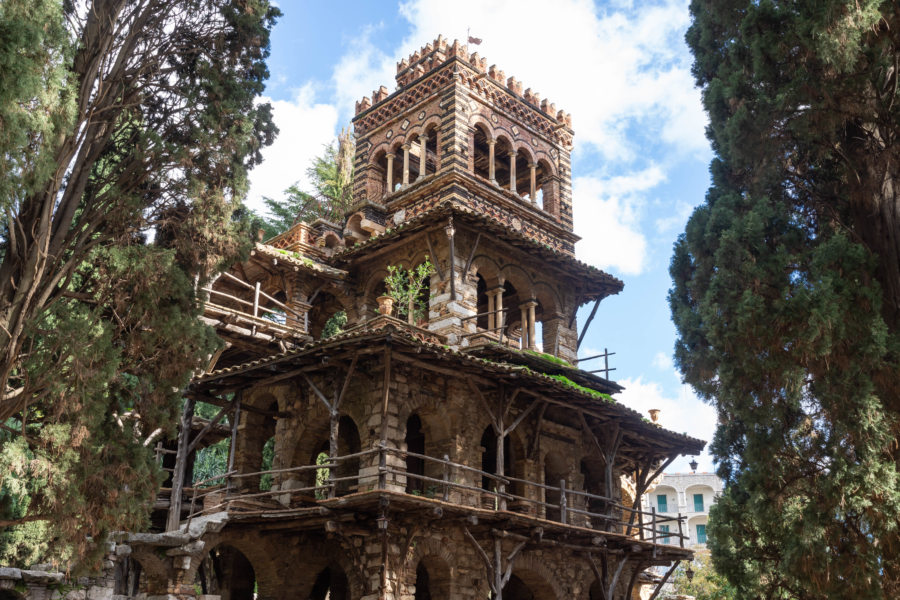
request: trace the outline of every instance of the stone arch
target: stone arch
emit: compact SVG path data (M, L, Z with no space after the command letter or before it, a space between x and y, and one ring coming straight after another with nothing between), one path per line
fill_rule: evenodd
M506 133L502 131L496 135L495 156L495 180L497 185L502 188L508 190L510 189L510 176L511 172L510 165L510 156L514 149L512 138Z
M245 551L230 540L225 542L221 542L212 547L202 560L196 562L191 578L204 594L217 595L223 600L254 600L256 589L264 587L259 573Z
M320 289L315 295L312 306L308 312L308 332L315 340L320 338L329 319L341 310L348 316L348 324L352 322L351 317L355 312L347 295L340 290L330 287Z
M234 466L238 473L257 473L262 470L263 453L266 443L276 435L277 422L273 415L267 415L249 411L242 411L239 420L236 442ZM244 405L272 413L277 412L279 408L278 397L267 390L256 394L249 394L241 401ZM259 490L261 479L259 475L249 475L237 478L237 486L242 490L254 492Z
M429 586L429 596L435 600L444 599L455 597L455 583L458 577L457 557L449 550L453 547L446 538L440 539L433 537L414 537L406 551L402 568L399 575L401 590L412 595L413 590L409 587L418 584L420 568L424 566L427 571ZM417 587L413 597L422 600L428 600Z
M388 168L387 150L385 144L383 144L369 152L370 159L366 165L366 173L365 177L366 185L366 197L371 201L378 202L392 191L393 187L386 179ZM392 179L395 177L392 171Z
M547 520L559 521L561 517L560 509L557 507L561 500L561 494L558 488L561 480L566 480L568 488L569 465L566 460L562 455L555 451L550 451L545 454L543 462L543 475L544 485L549 486L544 492L544 501L549 505L545 507L545 515Z
M405 439L409 451L440 459L445 455L450 456L452 451L451 426L451 417L446 412L442 404L433 397L422 394L416 394L410 400L402 405L399 416L399 421L405 424L407 428L404 433ZM419 463L415 461L407 461L407 469L414 468L418 469L417 473L435 479L440 479L443 473L443 468L436 461L426 461ZM410 422L414 417L419 419L422 444L421 449L415 449L410 445L409 430ZM418 486L410 486L415 480L407 480L407 491L417 489L426 492L434 485L418 480Z
M512 574L516 576L532 590L534 600L561 600L568 596L559 584L556 576L548 567L545 559L530 552L526 552L517 559ZM519 600L513 597L508 600ZM507 596L504 590L504 597L506 600Z
M484 180L490 180L489 157L489 142L494 140L494 136L493 129L485 119L479 118L473 123L469 137L470 159L470 171L476 176Z
M556 174L551 162L544 158L540 158L537 163L536 176L536 181L537 195L536 202L539 207L546 212L552 215L559 216L559 195L560 191L559 178Z
M364 228L363 223L365 217L362 212L356 212L349 217L344 229L344 236L356 242L363 242L369 239L371 232Z

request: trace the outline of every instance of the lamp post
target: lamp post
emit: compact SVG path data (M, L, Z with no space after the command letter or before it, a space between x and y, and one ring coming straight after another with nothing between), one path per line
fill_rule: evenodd
M690 562L685 571L685 575L687 578L688 582L692 582L695 573L694 572L691 567Z

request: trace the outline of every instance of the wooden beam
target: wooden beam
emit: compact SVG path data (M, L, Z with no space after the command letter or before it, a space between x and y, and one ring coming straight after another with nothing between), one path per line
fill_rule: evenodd
M304 378L312 390L319 399L324 403L326 407L329 411L329 413L333 412L333 408L332 405L325 396L314 383L309 377L309 376L303 373Z
M176 460L172 476L172 484L170 494L170 504L166 524L166 531L173 531L179 529L181 514L183 485L186 473L188 442L191 431L191 421L194 413L195 401L192 397L185 398L178 438Z
M513 422L504 432L504 436L510 433L528 416L535 406L542 403L541 399L535 398L532 402Z
M579 348L596 313L602 298L598 298L595 302L591 312L586 322L578 339L577 343L576 350Z
M359 355L358 354L353 356L353 358L347 372L344 383L341 389L340 393L335 402L335 409L337 410L340 406L346 394L349 384L354 373Z
M482 235L479 231L476 238L464 267L463 274L465 276L467 275L471 266L473 260L480 240Z
M677 559L666 573L661 581L657 585L653 593L648 600L655 600L661 591L663 587L680 563Z
M429 252L433 260L432 263L436 270L438 276L441 281L444 281L444 276L442 268L441 270L440 262L437 257L435 253L433 248L429 231L425 235L425 237Z
M229 404L221 409L204 427L190 442L187 448L187 453L190 454L206 434L210 430L220 421L227 412L233 408L235 404L235 400L232 400Z
M485 409L491 421L493 427L497 435L502 435L503 431L497 417L493 412L485 397L472 380L467 378L467 382L474 395L478 398Z

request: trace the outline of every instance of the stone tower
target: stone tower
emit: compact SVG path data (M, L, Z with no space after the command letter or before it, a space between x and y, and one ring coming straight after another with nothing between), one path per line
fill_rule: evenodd
M573 132L570 116L463 46L437 39L398 64L395 92L382 87L356 105L353 204L343 223L304 223L256 248L249 260L225 272L210 289L205 317L228 343L190 387L177 445L159 449L174 474L159 504L158 532L123 538L129 562L121 570L131 592L188 597L199 594L227 599L403 600L504 598L609 600L629 598L646 580L643 570L691 558L680 529L684 518L640 510L640 495L677 455L700 453L704 442L663 429L609 396L623 389L610 379L578 368L577 308L623 290L621 281L574 258L570 157ZM412 269L428 260L435 267L422 292L412 298L423 312L397 319L381 300L390 268ZM227 472L203 483L189 476L196 451L218 440L229 446ZM222 407L213 420L192 417L198 401ZM326 324L338 313L347 317L341 332L323 338Z

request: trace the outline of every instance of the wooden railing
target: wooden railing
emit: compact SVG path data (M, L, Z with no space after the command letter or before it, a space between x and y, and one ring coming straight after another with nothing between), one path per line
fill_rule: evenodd
M188 521L201 515L224 510L255 510L247 506L258 502L257 510L264 512L288 512L304 506L312 506L346 494L370 491L393 491L487 510L516 512L530 517L610 533L619 533L645 541L668 544L670 539L683 548L688 537L682 532L686 516L660 516L653 507L649 512L622 504L614 499L569 487L564 478L556 486L508 476L501 476L449 460L448 455L439 458L380 445L373 449L328 459L327 463L245 473L233 471L194 483L190 492L190 508ZM242 482L267 475L280 476L280 483L298 483L291 476L310 476L314 484L252 492L242 487ZM395 465L409 458L420 459L432 475L410 472ZM350 475L338 476L338 471L357 460L363 468ZM322 469L328 469L327 481L316 483L316 473L322 478ZM491 481L490 490L472 481ZM662 530L663 525L677 524L677 530ZM548 501L548 496L559 496L553 501ZM243 504L243 509L235 508L236 503ZM363 459L368 459L369 464L362 466ZM410 486L413 481L422 485Z

